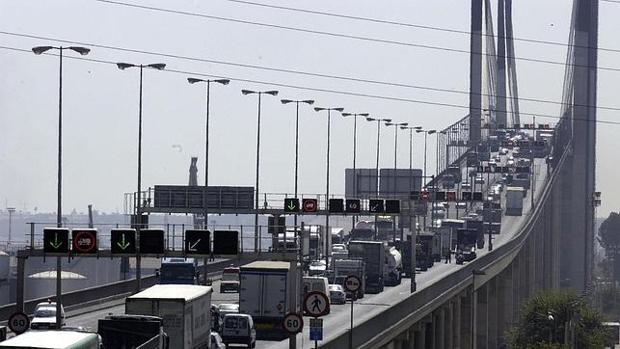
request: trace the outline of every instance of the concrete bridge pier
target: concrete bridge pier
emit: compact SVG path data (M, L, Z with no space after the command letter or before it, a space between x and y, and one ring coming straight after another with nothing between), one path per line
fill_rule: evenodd
M483 349L487 348L488 328L488 283L475 290L474 291L474 307L475 305L474 314L475 318L473 322L475 327L474 328L473 348L479 349Z
M473 323L472 318L473 312L472 305L473 295L470 289L466 294L459 297L460 299L460 316L459 320L460 326L458 326L460 334L460 349L472 349L472 336L471 336L473 327L472 324Z

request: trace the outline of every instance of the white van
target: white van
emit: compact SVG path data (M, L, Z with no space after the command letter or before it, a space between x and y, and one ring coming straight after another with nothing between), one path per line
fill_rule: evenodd
M256 329L252 317L247 314L225 314L222 329L222 340L228 349L229 344L244 344L248 346L248 348L255 348L256 342Z
M303 286L304 294L314 291L318 291L322 292L327 295L329 295L328 280L326 277L314 276L303 276Z
M0 343L0 349L21 349L25 348L34 349L102 349L101 339L99 335L95 333L77 331L53 330L40 330L38 331L28 331L22 334L9 339Z

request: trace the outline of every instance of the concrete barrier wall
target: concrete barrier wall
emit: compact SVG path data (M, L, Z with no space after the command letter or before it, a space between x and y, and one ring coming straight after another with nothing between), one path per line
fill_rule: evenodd
M136 289L136 279L125 280L75 291L63 293L62 304L67 311L70 307L82 304L93 304L99 301L104 301L109 300L118 295L132 294ZM46 301L50 298L55 298L55 294L43 297L29 300L24 303L24 312L27 314L32 314L37 304ZM0 307L0 321L7 321L10 315L16 312L16 304L14 303ZM225 260L213 264L209 264L209 274L220 271L231 264L232 260ZM147 288L157 283L157 278L154 274L142 278L141 283L142 288ZM237 263L241 262L245 259L240 259Z

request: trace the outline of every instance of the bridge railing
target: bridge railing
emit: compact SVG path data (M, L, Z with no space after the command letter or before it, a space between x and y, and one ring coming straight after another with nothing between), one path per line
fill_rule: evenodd
M546 184L533 210L527 213L529 217L515 237L486 254L465 265L461 268L437 281L432 285L420 290L391 307L355 326L353 330L354 348L372 348L380 346L404 331L443 304L446 300L457 295L472 284L474 270L486 270L485 281L494 277L504 268L494 268L494 266L511 262L523 246L541 215L558 178L559 169L563 164L568 154L565 150L552 173L546 180ZM335 338L323 344L322 348L343 348L349 346L349 336L347 331L344 331Z

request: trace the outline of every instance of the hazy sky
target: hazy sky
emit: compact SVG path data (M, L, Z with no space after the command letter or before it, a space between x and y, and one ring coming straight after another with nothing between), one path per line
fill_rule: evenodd
M363 112L430 128L443 128L467 114L467 109L338 94L236 81L242 79L468 106L468 96L268 71L93 47L89 59L115 62L166 63L168 71L144 71L143 188L157 184L187 184L190 156L198 156L199 182L203 182L204 150L204 87L186 83L189 74L169 71L173 70L229 77L233 80L229 86L213 86L211 96L211 140L210 185L254 185L256 129L256 96L241 96L240 89L280 89L279 97L264 96L262 120L261 192L280 193L293 192L294 146L294 105L282 106L279 98L316 99L316 106L341 106L350 112ZM197 58L464 91L469 89L469 55L462 53L318 35L186 15L150 11L88 0L21 1L0 0L0 46L30 50L33 46L63 44L53 39L111 46ZM64 212L83 211L90 202L99 210L110 211L123 209L123 192L135 191L138 101L138 70L119 71L113 64L64 59ZM58 57L0 49L0 204L54 212L56 203L56 170ZM194 13L359 36L466 50L470 47L468 35L344 19L260 7L223 0L121 1ZM262 3L469 31L469 0L403 1L322 0L304 1L279 1L255 0ZM514 2L515 37L567 42L572 0L520 0ZM302 107L300 127L300 191L304 193L324 193L325 181L326 115ZM598 125L597 189L603 192L603 204L599 216L618 209L620 193L615 168L618 125ZM520 96L560 102L564 67L521 60L517 62ZM344 192L344 168L352 163L352 120L332 115L332 193ZM600 15L600 47L618 49L620 5L602 1ZM375 124L359 122L358 167L375 167ZM567 47L516 42L516 56L564 62ZM620 107L616 98L619 72L601 70L599 74L599 106ZM383 128L381 162L386 168L393 165L393 128ZM557 115L561 106L555 104L521 102L523 112ZM599 66L618 68L618 53L600 51ZM403 131L399 136L399 163L408 166L408 139ZM421 137L416 137L414 160L416 167L422 166ZM616 120L617 111L599 110L599 119ZM434 168L434 136L429 144L429 168ZM14 36L5 33L27 34L50 39L36 39Z

